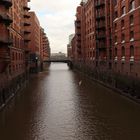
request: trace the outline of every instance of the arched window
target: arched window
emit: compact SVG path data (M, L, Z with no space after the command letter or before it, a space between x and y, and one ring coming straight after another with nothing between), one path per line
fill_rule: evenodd
M115 48L115 58L117 55L117 48Z
M134 32L132 31L130 31L130 41L134 41Z
M125 24L124 20L121 20L121 28L124 28Z
M125 15L126 13L126 7L124 5L121 10L122 15Z
M117 36L114 37L115 43L117 43Z
M130 3L129 9L130 11L135 9L135 2L136 1L132 0Z
M125 34L123 32L121 36L121 41L124 42L125 40Z
M125 47L123 45L121 50L122 52L122 57L126 56L125 55Z
M130 47L130 57L134 56L134 46L132 44Z
M130 25L133 25L134 23L134 16L132 14L129 18Z

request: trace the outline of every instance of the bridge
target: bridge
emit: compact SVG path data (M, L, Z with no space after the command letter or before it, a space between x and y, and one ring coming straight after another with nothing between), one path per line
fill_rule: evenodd
M48 59L50 60L45 60L44 63L54 63L52 62L57 63L68 63L66 64L70 67L68 68L72 68L73 67L72 62L70 59Z
M46 60L43 62L49 62L49 63L53 62L60 63L70 63L72 61L68 59L49 59L51 60Z

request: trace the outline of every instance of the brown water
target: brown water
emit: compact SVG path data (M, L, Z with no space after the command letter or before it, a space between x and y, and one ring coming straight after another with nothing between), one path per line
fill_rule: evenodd
M100 85L89 80L84 76L69 70L66 64L52 64L48 71L39 74L31 78L30 84L28 86L23 92L23 93L17 96L4 110L0 112L0 140L140 140L140 106L123 97L116 93ZM79 81L82 81L80 86Z

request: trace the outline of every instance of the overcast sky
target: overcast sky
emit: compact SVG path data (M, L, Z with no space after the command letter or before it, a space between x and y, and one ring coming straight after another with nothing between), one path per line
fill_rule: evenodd
M35 11L40 21L41 26L44 28L46 33L49 38L52 52L59 52L59 51L67 53L66 52L67 50L68 38L70 34L74 33L74 24L76 9L80 2L80 0L31 0L31 4L30 2L31 8L34 12Z

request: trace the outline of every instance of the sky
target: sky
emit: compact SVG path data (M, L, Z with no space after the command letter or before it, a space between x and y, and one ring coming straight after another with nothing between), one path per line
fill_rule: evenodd
M48 37L50 42L51 51L52 53L61 52L59 51L66 53L67 51L67 47L69 35L74 33L74 23L76 11L76 7L79 5L80 1L81 0L31 0L30 4L32 12L33 11L35 11L39 19L40 23L40 25L44 28L46 33Z

